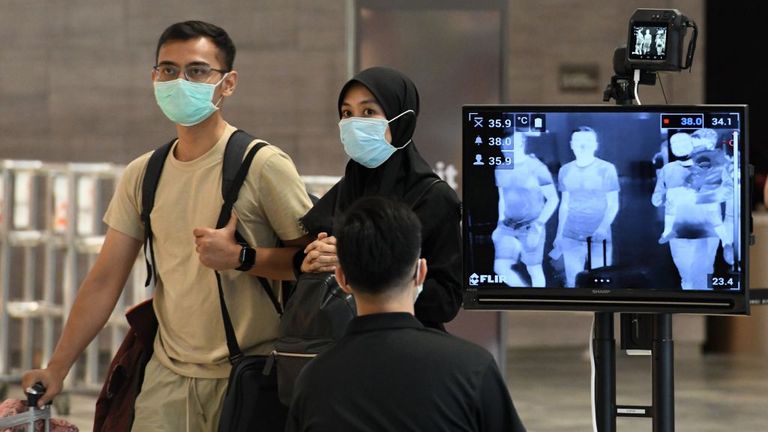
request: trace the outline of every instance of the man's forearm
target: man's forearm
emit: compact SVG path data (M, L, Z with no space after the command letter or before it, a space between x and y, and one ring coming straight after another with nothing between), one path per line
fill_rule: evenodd
M611 225L615 219L618 213L619 209L619 203L618 194L614 192L609 193L606 209L601 225L607 229Z
M47 367L55 372L63 378L80 355L103 327L109 318L120 295L121 290L108 289L86 281L80 289L70 312L61 337Z
M56 349L48 365L48 369L54 371L63 378L76 360L102 328L109 318L122 292L141 245L139 241L110 228L107 232L103 246L95 263L85 278L78 292Z

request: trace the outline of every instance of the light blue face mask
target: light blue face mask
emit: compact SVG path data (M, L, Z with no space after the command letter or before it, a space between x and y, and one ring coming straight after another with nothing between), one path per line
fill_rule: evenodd
M212 100L216 87L225 79L226 73L220 81L215 84L191 82L182 78L164 82L154 81L154 91L157 103L165 115L173 122L183 126L193 126L205 120L219 108Z
M412 141L410 140L400 147L394 147L384 138L389 123L408 113L416 114L413 110L407 110L390 120L375 118L352 117L343 119L339 122L340 136L345 152L349 157L367 168L376 168L385 162L394 152L407 146Z

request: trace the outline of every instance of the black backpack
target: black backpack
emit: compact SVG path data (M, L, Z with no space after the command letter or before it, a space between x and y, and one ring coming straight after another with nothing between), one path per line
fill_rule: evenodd
M276 342L272 355L265 367L264 374L270 374L273 366L277 366L278 391L281 403L290 405L296 380L304 366L322 352L329 348L344 335L347 325L356 315L356 309L354 298L342 290L331 272L323 273L302 273L298 278L286 303L280 324L280 336ZM431 182L416 196L405 195L404 202L415 208L429 190L442 180L431 178L424 180Z
M157 278L153 247L153 238L150 214L154 205L156 191L165 161L176 139L175 138L154 151L148 160L142 184L142 204L141 219L144 226L144 252L147 274L145 285L148 287L153 277ZM235 181L238 171L243 164L250 164L256 153L268 144L260 140L254 147L248 157L244 159L247 147L255 138L246 132L238 129L230 137L226 145L223 158L222 179L222 195L225 199L226 213L230 214L234 200L230 203L227 202L227 194ZM278 313L283 313L280 304L265 278L259 278L260 283L267 293ZM239 232L235 232L236 240L242 243L246 242ZM239 183L232 192L236 195L241 185Z

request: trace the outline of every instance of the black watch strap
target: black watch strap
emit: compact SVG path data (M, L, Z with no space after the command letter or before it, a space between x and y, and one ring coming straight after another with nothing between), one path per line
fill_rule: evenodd
M254 266L255 262L256 252L254 248L252 248L246 244L241 244L242 248L239 255L240 266L235 269L241 271L248 271Z

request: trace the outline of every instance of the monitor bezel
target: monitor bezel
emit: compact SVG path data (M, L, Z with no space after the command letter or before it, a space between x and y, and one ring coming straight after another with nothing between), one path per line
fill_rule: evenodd
M542 288L483 288L481 284L473 287L468 284L468 252L463 253L462 267L462 280L465 309L492 310L554 310L608 312L673 313L718 315L749 314L749 240L751 235L750 214L751 173L749 167L748 106L744 104L643 105L533 104L472 104L462 106L462 162L466 160L465 150L470 146L464 145L467 138L466 122L469 114L476 111L548 113L591 112L601 113L644 112L661 113L720 112L736 112L740 114L743 137L741 150L741 175L745 187L741 188L741 206L740 219L741 227L740 252L743 259L742 273L743 289L738 291L668 290L582 289L552 287ZM462 218L462 239L464 250L469 251L468 213L465 208ZM466 176L462 175L462 190L466 191Z

